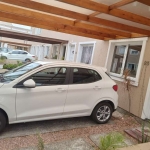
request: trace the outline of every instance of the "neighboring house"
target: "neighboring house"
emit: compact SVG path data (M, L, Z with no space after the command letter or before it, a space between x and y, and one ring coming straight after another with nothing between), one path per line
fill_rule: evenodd
M66 40L70 42L67 44L55 45L39 43L28 41L24 44L31 44L30 53L37 55L39 60L41 60L45 57L52 59L66 60L71 61L78 62L100 66L107 68L107 71L114 80L116 81L119 86L119 106L124 109L131 112L135 115L144 118L142 119L149 118L150 120L150 81L149 83L150 77L150 38L138 38L117 40L103 41L72 35L41 29L32 28L32 34L39 33L37 34L44 37L48 37L52 38ZM123 74L126 69L130 69L130 77L129 77L131 81L130 85L129 92L126 90L126 86Z

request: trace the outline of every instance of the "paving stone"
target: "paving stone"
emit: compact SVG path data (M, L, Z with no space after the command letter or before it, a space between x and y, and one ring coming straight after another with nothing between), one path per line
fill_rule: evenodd
M82 138L78 138L80 139L69 140L61 142L53 143L55 144L45 145L45 146L44 150L94 150L94 148L83 140ZM22 150L39 150L36 148L21 148L23 149L19 149Z

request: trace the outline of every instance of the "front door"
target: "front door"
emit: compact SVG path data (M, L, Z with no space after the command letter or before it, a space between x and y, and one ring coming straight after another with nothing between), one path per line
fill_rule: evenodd
M75 49L75 45L71 45L69 51L69 55L68 60L73 62L74 60Z
M52 67L43 70L37 73L30 76L29 78L34 80L36 84L36 88L17 88L16 104L17 114L17 120L19 121L23 120L28 121L49 119L58 118L62 115L66 98L67 94L68 86L68 78L69 69L66 67ZM19 84L21 84L25 81L21 81L23 82Z

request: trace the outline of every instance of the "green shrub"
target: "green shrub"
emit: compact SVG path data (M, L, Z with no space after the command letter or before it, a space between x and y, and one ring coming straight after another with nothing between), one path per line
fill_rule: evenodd
M111 133L109 134L108 134L100 138L100 142L99 146L100 150L116 150L117 148L121 148L127 145L126 144L124 141L124 136L122 134L118 133Z
M5 64L3 65L3 69L7 69L10 70L18 67L24 64L20 62L17 62L17 64Z

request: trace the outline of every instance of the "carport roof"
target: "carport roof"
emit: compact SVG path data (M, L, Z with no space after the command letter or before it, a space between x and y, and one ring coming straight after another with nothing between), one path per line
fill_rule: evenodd
M0 0L0 20L8 22L14 22L14 23L26 25L65 33L98 39L105 40L123 38L128 38L139 37L150 36L150 0L41 0Z
M1 37L5 37L10 38L23 40L30 41L38 42L42 43L53 44L69 43L67 42L69 41L56 39L45 37L39 36L28 34L21 33L9 31L0 30L0 35Z

